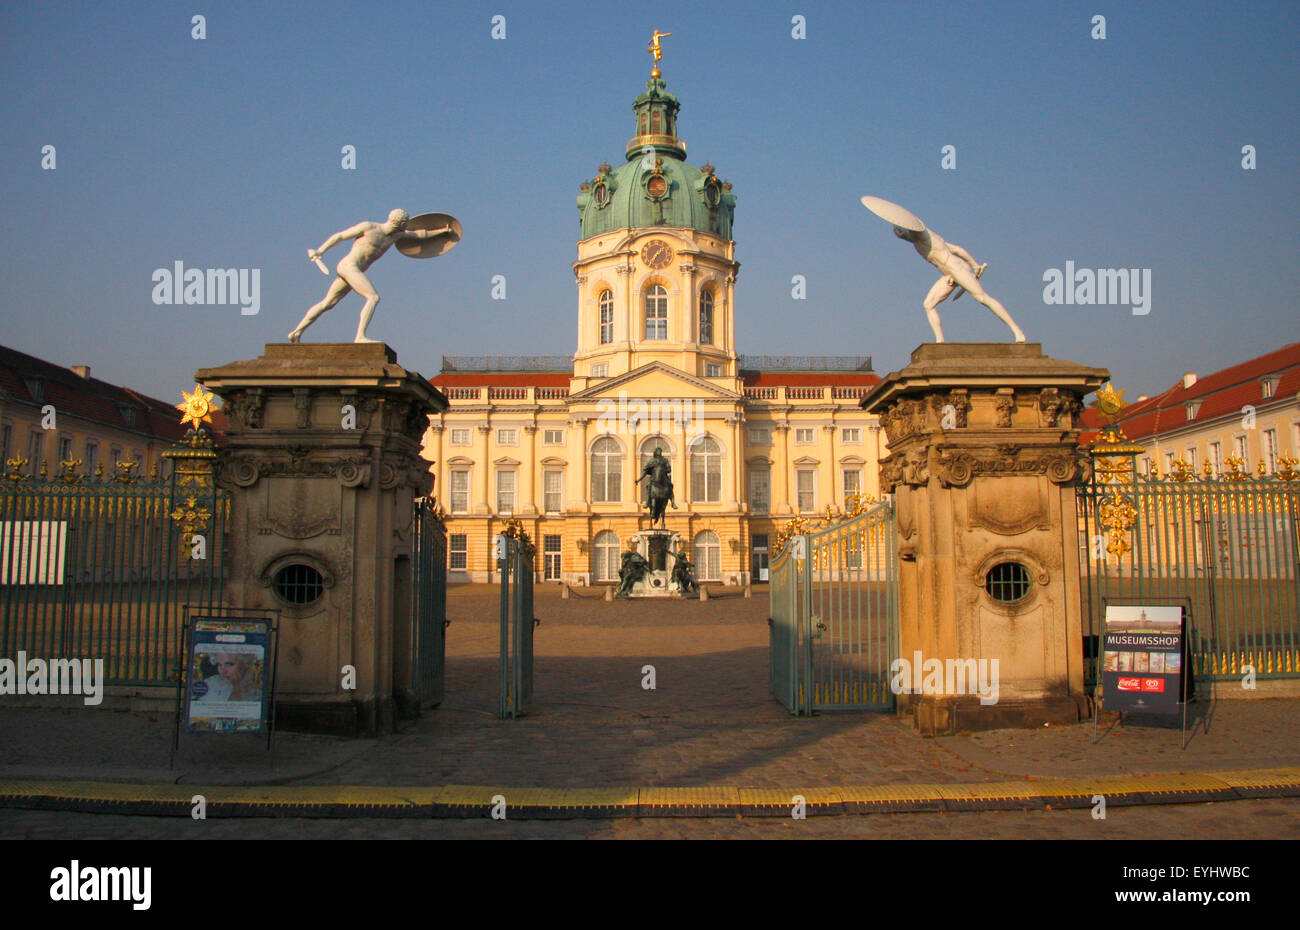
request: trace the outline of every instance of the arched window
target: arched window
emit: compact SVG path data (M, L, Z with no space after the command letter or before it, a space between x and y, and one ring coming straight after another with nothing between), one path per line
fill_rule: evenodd
M593 444L591 454L591 483L592 503L609 503L621 501L621 464L623 453L617 441L611 437L606 436L599 439Z
M713 531L705 530L696 535L693 545L693 552L697 581L721 581L720 558L721 548L719 538Z
M607 344L612 342L613 336L614 301L612 291L606 289L601 294L599 300L599 343Z
M711 291L706 289L700 293L699 314L699 344L712 344L713 340L714 299Z
M691 447L690 460L691 500L696 502L715 503L721 501L721 449L717 442L708 436L698 438Z
M668 303L666 289L660 285L653 285L645 291L645 340L667 340L667 325Z
M608 582L618 580L621 554L619 538L613 531L605 530L596 535L593 546L593 573L595 582Z

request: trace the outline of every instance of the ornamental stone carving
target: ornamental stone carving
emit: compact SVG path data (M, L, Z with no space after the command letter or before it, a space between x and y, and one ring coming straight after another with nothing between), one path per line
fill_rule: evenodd
M293 393L296 412L296 427L302 429L311 428L311 390L307 388L294 388Z
M260 388L250 388L236 394L224 403L223 409L239 428L246 429L257 429L262 427L262 415L265 403L265 397L264 390Z
M1082 411L1082 403L1069 392L1063 394L1055 388L1045 388L1039 393L1038 404L1043 426L1053 428L1074 428L1074 418Z
M999 393L995 399L995 425L1000 428L1010 428L1012 424L1012 416L1015 406L1013 395Z
M242 488L252 487L260 478L272 473L271 463L265 458L254 456L238 456L227 460L219 466L217 480L219 484L226 487L235 486Z
M349 457L335 463L334 468L334 475L344 488L369 487L371 472L371 466L369 462L355 457Z

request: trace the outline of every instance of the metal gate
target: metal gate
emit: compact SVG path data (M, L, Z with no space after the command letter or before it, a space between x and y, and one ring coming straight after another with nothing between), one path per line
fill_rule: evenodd
M802 715L833 709L893 710L896 700L890 688L890 667L898 652L898 584L894 510L891 502L882 502L856 517L812 534L793 537L771 563L770 682L773 696L793 714Z
M1258 678L1295 678L1300 673L1300 482L1290 470L1281 476L1254 478L1237 467L1215 478L1196 477L1186 468L1165 479L1137 475L1127 461L1118 466L1098 467L1096 481L1079 489L1081 571L1084 583L1082 595L1085 644L1095 643L1104 626L1104 604L1112 600L1129 603L1149 597L1165 603L1186 598L1192 609L1190 636L1192 670L1198 678L1239 679L1250 665ZM1098 679L1096 648L1085 649L1085 675L1090 686Z
M498 567L501 573L500 612L499 717L517 718L531 701L533 688L533 635L536 622L533 613L534 555L532 543L526 540L500 534L496 539Z
M181 660L181 628L186 605L199 609L221 605L225 538L230 506L229 493L213 484L208 460L198 472L178 457L172 476L140 480L122 466L114 476L76 474L74 462L64 463L58 477L22 475L10 462L10 472L0 479L0 655L13 657L21 650L34 657L103 659L107 684L143 686L172 684Z
M435 706L442 702L445 692L445 656L446 628L450 622L446 618L447 534L431 503L426 499L417 499L414 506L415 533L414 538L415 594L413 601L414 618L415 690L421 708Z

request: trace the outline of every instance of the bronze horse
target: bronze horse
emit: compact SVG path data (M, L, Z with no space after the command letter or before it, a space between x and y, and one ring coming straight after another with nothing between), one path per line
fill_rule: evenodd
M666 525L665 512L670 502L676 507L671 474L671 464L662 454L662 447L656 447L654 454L643 468L641 477L637 478L637 483L649 479L645 492L645 502L651 513L651 527L657 522L661 527Z

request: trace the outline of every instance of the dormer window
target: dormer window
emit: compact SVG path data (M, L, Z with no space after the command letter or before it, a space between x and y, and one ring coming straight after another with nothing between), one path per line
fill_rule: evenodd
M1262 389L1262 395L1263 399L1269 399L1273 397L1280 382L1280 377L1276 376L1271 376L1261 381Z
M24 383L29 394L35 402L39 403L43 401L44 393L44 383L42 378L31 377L33 378L24 378Z
M1202 402L1199 400L1186 403L1186 418L1189 422L1194 420L1198 414Z
M130 406L124 405L119 405L119 410L126 426L132 428L136 426L136 410Z

